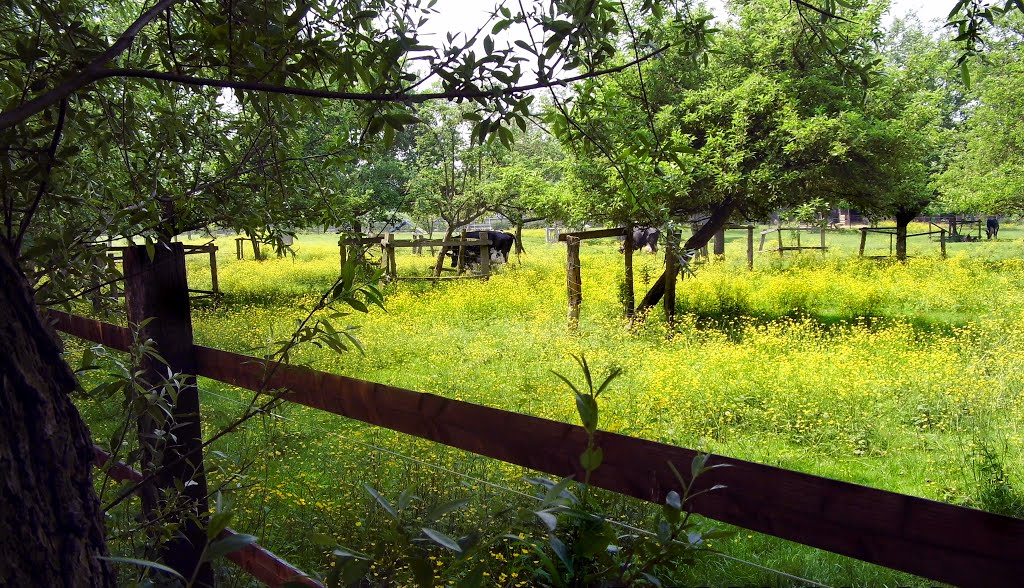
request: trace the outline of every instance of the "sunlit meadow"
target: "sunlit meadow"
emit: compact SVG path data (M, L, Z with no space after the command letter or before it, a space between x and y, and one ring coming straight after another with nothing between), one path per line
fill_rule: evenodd
M644 321L631 326L621 318L622 259L613 240L586 241L582 246L583 304L579 330L566 329L565 246L545 243L543 231L527 231L525 254L500 268L490 279L431 282L405 280L386 286L386 309L348 315L343 321L356 326L366 353L338 354L313 347L302 348L292 360L324 370L552 419L576 422L572 395L550 370L577 377L571 353L583 353L600 373L618 366L625 370L601 404L603 429L938 500L1024 517L1024 438L1021 397L1024 378L1024 264L1020 232L1010 226L999 242L950 243L948 259L939 258L939 242L912 238L908 263L855 256L860 233L829 233L829 253L756 253L754 271L745 268L745 234L730 231L725 260L702 261L678 286L679 323L669 329L657 309ZM221 442L211 460L239 514L235 527L260 536L263 544L310 570L328 570L324 537L367 550L383 521L361 484L370 484L389 496L411 487L427 501L473 496L469 509L450 521L453 531L485 524L496 505L527 500L505 489L524 491L523 470L297 406L287 406ZM221 300L197 302L193 314L199 344L259 355L287 337L334 280L340 266L335 235L306 235L297 238L292 257L235 261L232 237L218 240ZM929 585L915 578L756 534L743 532L712 546L726 554L793 575L835 585ZM696 568L679 571L673 580L683 584L791 586L801 581L712 555ZM203 380L206 427L210 432L240 413L250 393ZM511 544L490 551L489 582L505 586L528 586L530 557ZM638 299L661 273L663 257L637 254L635 271ZM402 249L396 260L401 276L426 276L433 259ZM609 513L643 523L650 509L630 501L608 499ZM189 280L197 289L210 287L209 264L197 255L189 260ZM99 432L109 410L85 400L82 407ZM866 254L887 255L888 238L871 235ZM438 554L438 579L454 562Z

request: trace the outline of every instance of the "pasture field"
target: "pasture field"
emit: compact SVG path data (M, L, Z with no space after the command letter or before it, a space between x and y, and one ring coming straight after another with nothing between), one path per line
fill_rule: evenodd
M584 353L599 375L616 366L625 370L600 405L603 429L947 502L1024 517L1024 285L1023 230L1005 225L998 242L949 243L949 259L938 258L938 241L911 238L908 263L857 258L858 232L828 233L829 253L757 254L753 273L745 268L745 232L730 231L725 260L704 262L678 285L679 324L667 327L658 310L632 329L621 319L622 262L614 240L584 241L581 252L584 303L578 332L566 330L565 246L545 243L542 230L527 231L521 263L514 260L486 281L403 281L385 287L386 309L348 315L366 350L341 355L309 346L296 352L292 361L355 377L567 422L577 422L572 395L550 370L580 380L570 353ZM349 548L370 549L384 520L361 485L370 484L389 497L409 487L429 501L472 496L469 508L451 521L452 530L499 525L495 505L529 503L523 470L297 406L288 406L222 441L209 461L238 513L234 528L261 536L261 543L305 569L325 571L330 565L315 534L330 536ZM235 261L232 238L219 239L221 301L199 301L193 311L198 344L258 355L286 337L337 276L336 235L299 235L291 258ZM743 530L711 545L726 555L830 586L930 586L926 581ZM803 586L800 580L720 556L710 556L670 578L681 585L742 586ZM250 393L201 380L207 430L212 431L239 414ZM508 544L490 551L492 585L529 586L530 557ZM99 439L106 434L117 408L84 399L79 404ZM635 255L637 298L662 272L662 256ZM608 514L641 525L654 509L631 501L607 498ZM400 248L397 263L401 276L426 275L432 260ZM192 286L209 288L206 259L188 260ZM888 238L870 235L867 255L887 254ZM456 562L438 553L439 578Z

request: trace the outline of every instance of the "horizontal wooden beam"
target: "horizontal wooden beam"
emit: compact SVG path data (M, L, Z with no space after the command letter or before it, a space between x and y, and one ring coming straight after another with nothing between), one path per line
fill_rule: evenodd
M700 496L693 503L694 512L720 521L939 581L962 586L1014 585L1024 576L1024 520L1008 517L722 456L711 456L709 463L731 466L710 471L698 479L698 489L720 484L727 486ZM195 346L200 375L250 390L288 389L287 400L557 476L583 476L578 457L587 443L582 427L294 366L269 367L260 359L225 351ZM595 486L660 504L669 490L679 490L668 463L685 472L697 451L601 431L597 441L604 453L604 462L590 479ZM108 337L117 344L117 327L88 326L78 319L67 322L83 333Z
M571 237L583 240L601 238L625 236L627 228L623 227L618 228L602 229L585 231L562 233L558 235L558 241L565 242L567 238Z
M377 244L381 244L382 240L382 237L362 237L364 238L350 239L343 239L339 241L339 245L360 246Z
M392 241L387 244L396 247L442 247L477 246L492 246L493 244L489 239L483 238L477 238L473 239L467 239L464 241L456 239L446 241L444 240L423 240L419 241L399 240Z

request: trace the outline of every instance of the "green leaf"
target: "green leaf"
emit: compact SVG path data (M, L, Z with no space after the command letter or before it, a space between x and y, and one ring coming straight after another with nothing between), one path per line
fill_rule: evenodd
M159 563L146 560L131 558L107 556L98 556L99 559L111 562L131 565L141 567L149 568L170 574L184 581L187 581L179 572L165 565Z
M967 89L971 89L971 80L968 62L965 60L960 63L960 69L961 77Z
M398 520L398 513L391 503L378 493L375 489L368 485L364 484L364 488L376 501L393 519Z
M557 518L551 511L545 510L540 511L534 511L534 513L547 528L552 532L556 530L557 526Z
M665 501L666 505L676 510L682 510L683 506L680 495L676 491L672 490L667 493Z
M588 472L593 472L600 466L603 461L603 450L599 447L590 447L581 454L580 459L581 466Z
M549 538L549 544L556 555L563 563L567 570L572 570L573 568L571 557L568 549L564 542L563 542L557 537L552 534Z
M218 511L211 516L207 526L206 533L208 540L215 540L228 525L233 516L232 511Z
M593 396L576 394L576 406L584 428L589 432L593 433L597 428L599 411L596 401Z
M230 554L256 542L257 538L251 535L243 534L234 534L210 543L207 547L203 555L203 561L209 561Z
M460 499L442 504L434 508L426 514L426 520L431 521L435 521L447 514L464 508L469 505L470 499Z
M462 549L458 542L441 532L428 528L423 528L422 531L426 536L436 543L456 553L462 553Z

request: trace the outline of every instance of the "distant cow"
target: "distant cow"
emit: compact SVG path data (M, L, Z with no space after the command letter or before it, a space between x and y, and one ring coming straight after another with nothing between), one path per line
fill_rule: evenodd
M986 221L986 228L987 238L990 239L997 238L999 229L999 222L997 217L988 217Z
M659 229L651 227L637 227L633 229L633 250L637 251L642 249L652 254L657 253L660 234ZM625 243L618 248L621 254L625 249Z
M469 231L464 233L466 239L474 239L485 238L491 242L490 249L492 255L500 254L502 262L508 262L511 250L515 242L515 238L512 234L496 231ZM464 262L480 264L480 247L476 245L467 245L464 249ZM449 249L447 253L451 260L451 266L456 268L458 257L458 245Z

